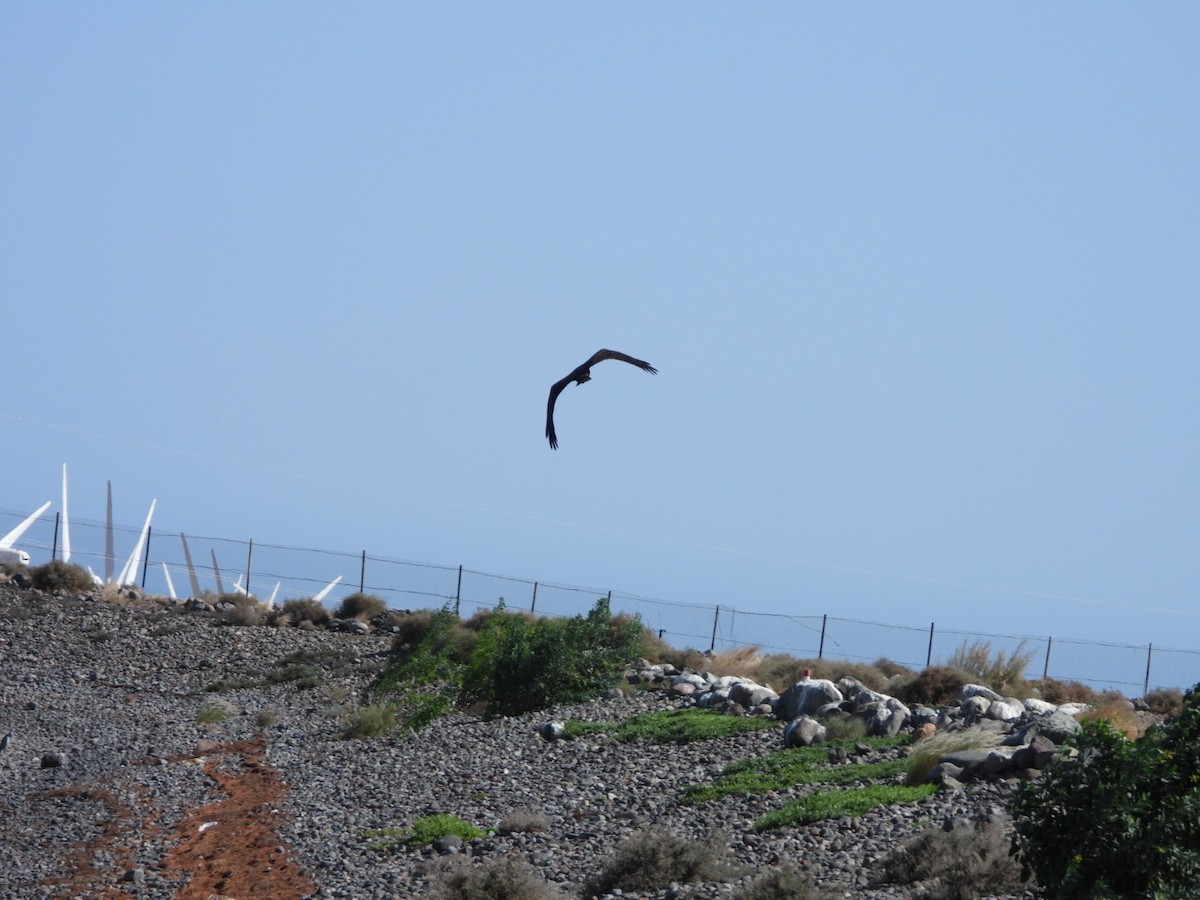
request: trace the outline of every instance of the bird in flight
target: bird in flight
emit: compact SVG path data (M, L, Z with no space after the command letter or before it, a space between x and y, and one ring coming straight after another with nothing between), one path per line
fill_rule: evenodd
M599 362L610 359L620 360L638 367L652 374L657 374L657 370L648 363L615 350L601 349L590 358L552 386L550 390L547 409L546 436L552 449L557 449L558 444L553 419L553 414L556 401L559 395L567 385L573 381L580 386L591 379L590 369Z

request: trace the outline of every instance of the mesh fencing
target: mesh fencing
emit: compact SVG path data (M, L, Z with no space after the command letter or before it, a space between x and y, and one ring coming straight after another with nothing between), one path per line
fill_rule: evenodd
M905 625L850 619L802 609L793 614L747 611L733 607L663 600L620 591L543 582L465 568L374 555L265 544L255 541L149 532L136 566L130 567L141 530L113 525L111 555L107 552L109 530L104 523L84 520L70 522L71 562L90 568L102 580L115 580L129 567L126 580L150 593L181 598L242 590L276 602L316 596L332 584L323 601L333 609L343 596L360 590L381 597L392 610L452 607L464 618L504 601L505 607L552 617L585 615L602 596L610 599L612 611L634 614L672 646L719 652L749 647L802 659L821 658L870 663L884 658L913 669L946 662L964 647L984 643L991 657L1028 659L1024 674L1030 680L1047 677L1135 695L1153 688L1187 688L1200 681L1200 650L1032 635L996 634L926 625ZM63 539L56 514L36 519L17 544L36 564L63 556ZM0 535L9 533L26 516L0 509Z

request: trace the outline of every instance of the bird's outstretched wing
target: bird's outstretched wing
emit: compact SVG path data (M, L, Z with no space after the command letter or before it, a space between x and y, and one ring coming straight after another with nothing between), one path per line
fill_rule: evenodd
M599 362L608 359L616 359L636 366L652 374L657 374L657 370L647 362L640 360L618 351L607 349L601 349L588 360L581 368L589 368Z
M547 407L546 436L552 449L557 449L557 438L553 421L554 406L559 395L565 387L573 381L581 383L588 380L590 368L599 362L609 359L616 359L636 366L652 374L657 374L657 370L647 362L635 358L621 352L608 349L600 349L590 358L552 386L550 390Z
M552 385L550 390L547 409L546 428L546 436L552 449L557 449L557 438L553 421L553 413L556 400L561 391L573 380L574 372Z

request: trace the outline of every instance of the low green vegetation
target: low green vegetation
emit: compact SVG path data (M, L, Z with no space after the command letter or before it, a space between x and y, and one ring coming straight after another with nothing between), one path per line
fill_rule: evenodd
M778 809L773 810L755 820L756 829L763 831L810 824L829 819L859 816L877 807L895 804L916 802L937 792L937 787L933 785L914 786L887 784L859 788L821 791L804 795Z
M338 736L345 740L371 738L386 735L395 729L397 725L397 718L396 711L391 705L370 705L361 708L353 714Z
M846 745L826 744L807 747L785 749L762 756L743 759L728 765L713 784L693 785L686 790L682 799L684 803L697 804L736 794L753 794L787 790L795 785L817 783L844 784L864 780L894 777L905 769L905 761L898 759L869 764L852 763L834 766L828 764L829 748ZM901 738L871 738L862 742L877 749L895 746L905 740Z
M368 842L366 848L376 851L388 851L406 847L414 848L427 846L444 837L454 835L465 841L486 837L490 832L478 828L458 817L450 814L438 813L416 820L410 828L386 828L370 830L362 833L361 837Z
M642 740L657 743L688 743L728 737L751 731L781 727L775 720L756 717L728 716L712 711L694 708L686 708L639 714L619 722L584 722L572 719L565 723L565 739L572 739L598 733L606 733L619 742L628 742Z
M372 690L375 701L395 704L405 722L415 728L452 705L480 709L490 715L514 715L560 704L595 698L617 683L624 666L640 652L642 628L639 618L610 614L608 600L601 598L587 615L563 619L540 619L500 608L480 613L463 623L447 609L408 621L397 621L399 632L388 663ZM440 699L430 700L431 689Z
M1014 808L1016 844L1023 862L1050 896L1058 898L1191 897L1200 881L1200 695L1195 687L1184 696L1179 714L1148 730L1139 740L1130 740L1104 719L1084 722L1082 732L1072 740L1078 755L1058 757L1038 780L1025 783L1018 791Z
M222 702L206 704L201 707L197 713L196 720L198 724L215 724L223 722L227 720L231 717L231 713L228 707Z

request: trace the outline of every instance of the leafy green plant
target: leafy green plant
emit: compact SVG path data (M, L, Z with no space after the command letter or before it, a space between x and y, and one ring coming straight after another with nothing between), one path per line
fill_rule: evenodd
M395 828L374 829L362 833L362 837L368 841L367 848L371 850L382 851L395 849L401 847L420 847L427 846L444 837L454 835L465 841L486 837L489 832L478 828L458 817L450 814L439 813L417 819L409 829Z
M935 793L937 789L934 785L909 786L889 784L885 785L873 785L861 788L820 791L804 795L778 809L772 810L755 821L755 827L761 831L772 830L781 827L805 825L820 821L861 815L879 806L916 802Z
M478 637L469 662L463 673L459 703L482 703L490 714L512 715L595 697L616 683L624 666L637 652L642 630L639 617L611 616L608 599L600 598L586 617L578 616L566 619L531 619L523 615L500 611L493 614Z
M610 893L616 889L624 891L652 891L664 888L672 882L684 883L721 880L731 875L731 869L722 859L721 843L713 836L705 840L696 840L665 832L652 830L635 833L620 844L601 872L585 883L585 896L596 896Z
M1200 880L1200 698L1195 687L1185 694L1180 714L1147 731L1139 741L1129 741L1105 720L1086 721L1080 734L1072 740L1077 756L1057 758L1040 780L1023 784L1015 800L1016 845L1023 861L1052 896L1066 900L1097 897L1185 897Z

